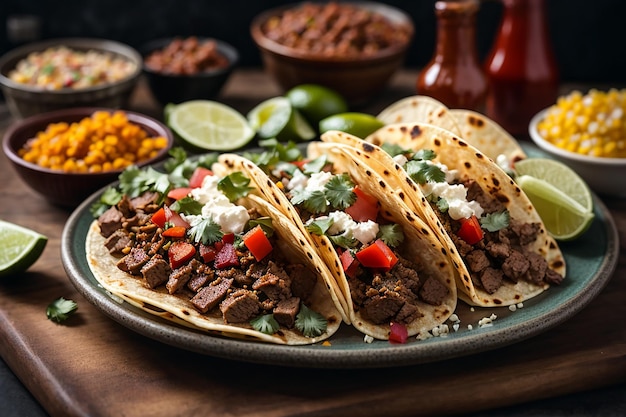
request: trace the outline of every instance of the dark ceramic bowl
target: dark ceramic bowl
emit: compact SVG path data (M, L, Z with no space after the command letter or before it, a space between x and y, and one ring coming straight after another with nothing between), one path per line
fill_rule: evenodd
M10 51L0 58L0 83L10 112L16 119L56 110L75 107L89 107L122 108L126 106L141 74L142 61L139 53L129 46L115 41L100 39L76 38L67 38L63 39L54 39L28 44ZM31 53L62 45L77 51L95 50L109 53L129 60L135 64L135 69L128 77L118 81L81 89L64 88L59 90L46 90L39 87L22 84L13 81L7 76L16 66L19 61L27 57Z
M176 75L155 71L143 64L143 72L151 92L156 100L163 105L170 103L177 103L198 99L213 99L220 93L239 61L239 53L232 45L217 39L198 37L199 42L215 41L219 52L229 61L228 67L200 72L192 75ZM144 58L154 51L162 49L168 45L176 38L172 37L151 41L139 49Z
M14 122L5 133L2 146L4 152L19 176L26 184L53 204L66 207L75 207L96 191L117 180L122 170L116 170L99 173L67 173L62 171L45 168L33 163L27 162L18 155L18 150L22 148L26 141L35 136L37 132L42 131L50 124L65 121L71 123L90 116L97 110L106 110L113 111L113 109L91 108L74 108L45 113ZM158 153L156 157L137 164L139 166L145 166L164 159L173 145L174 139L171 130L157 120L142 114L126 111L127 116L129 121L140 126L147 131L149 136L162 136L168 139L168 145Z
M351 104L362 104L368 102L386 87L394 73L403 65L406 53L414 32L414 26L410 17L400 9L381 3L361 1L347 3L381 14L398 27L405 27L409 34L407 41L381 50L372 55L362 55L357 57L331 56L285 46L267 37L263 29L265 22L276 16L280 16L287 10L299 7L304 3L293 4L272 9L259 14L253 19L250 29L252 37L260 52L265 69L284 91L296 85L308 83L323 85L340 93Z

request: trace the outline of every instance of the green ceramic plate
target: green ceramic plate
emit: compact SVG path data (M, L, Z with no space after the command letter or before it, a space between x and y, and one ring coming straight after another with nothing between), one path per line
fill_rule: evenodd
M350 326L345 325L329 339L330 346L320 344L304 346L281 346L214 336L169 322L112 298L100 287L90 270L86 260L85 243L88 228L93 219L89 211L91 204L100 196L97 192L76 209L67 221L62 238L62 262L71 281L82 295L99 310L122 325L150 338L187 350L213 356L258 363L303 367L328 368L365 368L388 367L431 362L478 353L518 342L546 331L573 316L595 298L610 279L618 261L619 249L617 230L609 212L599 198L594 197L596 218L587 233L577 241L560 244L567 263L567 275L563 283L524 303L523 307L511 312L508 307L492 308L472 308L459 301L456 313L460 320L459 327L455 332L452 322L448 323L450 330L449 335L420 341L413 339L401 346L384 341L364 342L363 335ZM497 317L491 326L480 328L478 321L493 314ZM538 151L531 148L529 154L534 157Z

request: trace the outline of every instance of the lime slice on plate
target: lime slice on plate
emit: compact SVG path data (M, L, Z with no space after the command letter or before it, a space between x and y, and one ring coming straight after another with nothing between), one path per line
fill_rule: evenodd
M169 103L165 109L165 116L168 126L185 142L195 148L202 150L229 151L241 148L251 141L255 133L244 116L234 109L224 104L208 100L194 100L175 105Z
M288 98L282 96L278 96L266 100L260 103L251 110L247 116L250 125L262 139L275 138L280 141L307 141L313 139L317 134L308 122L298 110L294 108Z
M39 233L15 224L0 220L0 276L5 276L25 271L40 257L47 243L47 237Z
M365 138L385 125L383 122L372 115L364 113L352 112L346 112L333 115L321 120L319 124L320 134L330 130L336 130L345 132L361 138Z
M286 95L293 107L297 109L313 126L317 126L322 119L335 114L347 112L348 108L346 100L337 92L327 87L315 84L303 84L294 87L287 91Z
M562 241L575 239L583 234L591 224L594 217L592 195L587 185L577 173L563 163L554 160L543 158L529 158L517 162L515 166L517 183L527 195L537 210L547 229L554 238Z

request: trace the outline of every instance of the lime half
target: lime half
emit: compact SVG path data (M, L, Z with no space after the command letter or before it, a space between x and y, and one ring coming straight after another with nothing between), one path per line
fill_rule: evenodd
M385 124L374 116L369 114L356 112L346 112L333 115L321 120L319 124L320 134L330 130L336 130L348 133L363 139L384 126Z
M248 113L247 118L251 127L255 130L259 137L264 139L275 138L281 141L307 141L313 139L317 134L308 122L297 109L295 109L287 98L282 96L278 96L266 100L260 103L256 106Z
M192 100L176 105L169 104L165 109L165 117L168 125L183 141L195 148L202 150L227 151L238 149L249 143L254 136L255 132L249 125L247 120L241 113L226 105L218 102L207 100Z
M347 112L348 106L345 99L337 92L327 87L315 84L303 84L294 87L287 91L286 96L294 107L307 119L312 126L317 126L322 119L335 114Z
M554 160L543 158L529 158L515 163L516 181L527 195L537 210L550 234L556 239L565 241L574 239L582 235L591 224L594 217L592 195L587 185L577 173L563 163Z
M15 224L0 220L0 276L5 276L25 271L40 257L47 243L47 237L39 233Z

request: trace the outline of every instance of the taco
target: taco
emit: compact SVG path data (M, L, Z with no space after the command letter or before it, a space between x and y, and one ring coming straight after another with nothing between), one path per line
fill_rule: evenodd
M179 176L151 172L145 177L157 175L152 187L133 194L126 187L115 204L103 210L90 226L86 241L87 262L97 281L110 293L152 314L209 333L279 344L297 345L314 343L328 338L336 332L346 314L342 306L342 296L333 278L323 265L316 250L286 216L271 204L247 194L257 186L239 172L220 178L204 167L197 167L190 181L181 181Z
M442 245L431 229L388 189L383 179L358 160L351 159L339 145L314 142L308 145L309 159L277 162L260 167L237 155L221 155L219 159L225 168L246 172L260 184L258 189L266 200L274 202L298 227L318 249L324 264L333 274L347 301L347 308L350 324L363 333L381 340L394 339L397 329L409 336L426 332L445 322L455 309L457 296L453 268L446 256Z
M328 132L321 136L324 141L351 145L353 157L360 159L383 177L399 197L417 213L437 233L457 271L455 275L460 298L470 304L488 307L515 304L536 296L553 284L560 284L566 272L565 260L556 242L547 232L540 217L530 201L508 174L482 153L450 132L429 124L397 124L384 127L368 137L365 141L342 132Z
M415 95L397 101L381 111L376 117L386 124L407 123L427 123L442 127L457 134L461 134L461 129L456 118L447 106L438 100L428 96L420 95Z

